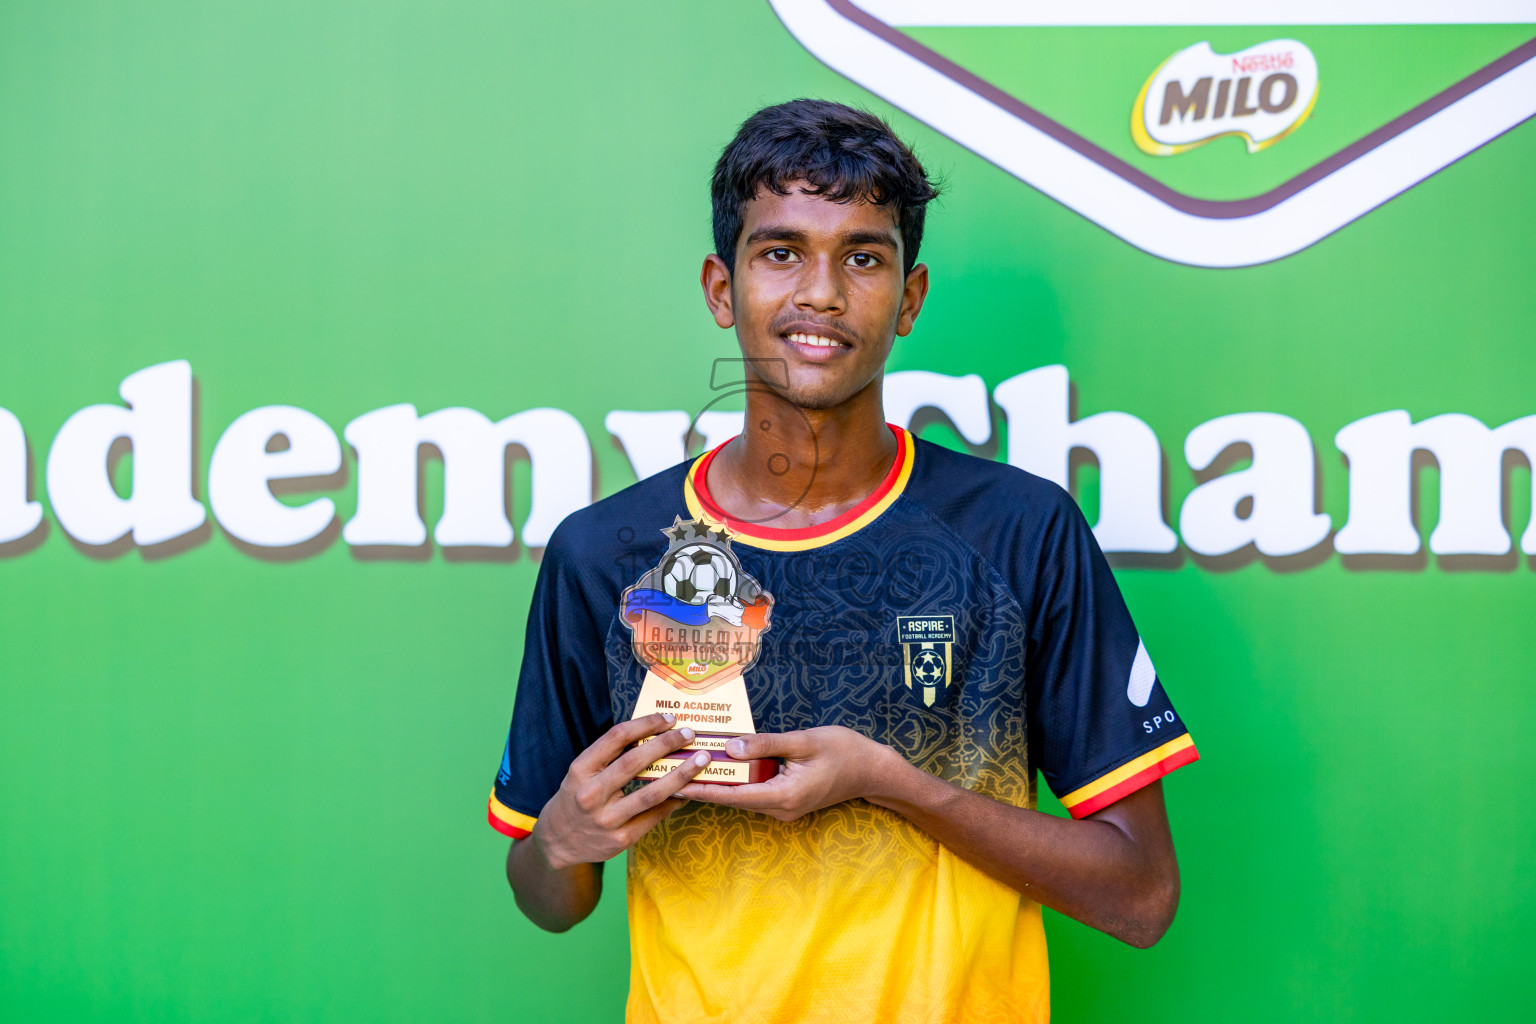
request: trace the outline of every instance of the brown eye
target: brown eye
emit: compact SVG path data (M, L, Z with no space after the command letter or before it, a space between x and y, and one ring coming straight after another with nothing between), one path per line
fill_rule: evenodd
M849 263L856 267L863 268L873 267L877 261L871 254L865 253L855 253L849 257Z
M780 247L769 250L768 256L771 260L777 262L786 262L790 260L792 256L791 252L786 248Z

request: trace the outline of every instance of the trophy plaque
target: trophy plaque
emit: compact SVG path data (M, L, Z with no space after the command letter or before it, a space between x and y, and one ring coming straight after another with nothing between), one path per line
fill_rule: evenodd
M677 517L673 525L663 530L669 545L661 561L622 594L622 619L631 630L634 655L647 670L634 714L635 719L661 711L675 716L675 727L691 727L696 735L691 745L651 764L635 777L642 780L658 779L700 750L709 753L712 762L693 781L735 785L765 781L778 773L777 759L735 760L724 751L727 739L756 732L743 675L758 659L762 635L770 626L773 597L743 570L730 545L730 533L723 525Z

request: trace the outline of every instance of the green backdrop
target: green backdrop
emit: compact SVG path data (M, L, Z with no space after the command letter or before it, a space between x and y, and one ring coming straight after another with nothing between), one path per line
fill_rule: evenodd
M1494 426L1533 412L1536 125L1526 123L1321 243L1275 263L1224 272L1183 267L1140 252L825 68L788 34L765 3L13 3L0 7L0 403L26 427L38 500L49 442L72 411L116 399L119 381L149 364L187 358L198 380L199 498L213 445L234 417L261 404L302 406L335 427L389 403L471 407L495 418L544 404L573 412L592 439L600 495L635 479L602 422L610 409L697 409L709 401L708 361L735 346L706 316L695 279L709 244L707 173L737 123L760 104L808 94L882 111L948 181L923 248L934 286L917 331L898 345L891 367L1003 379L1042 365L1069 366L1082 414L1124 409L1149 423L1168 452L1171 525L1194 480L1181 441L1196 424L1234 411L1280 411L1307 426L1320 455L1323 510L1346 521L1348 471L1331 438L1342 425L1383 410L1469 413ZM621 865L595 917L562 937L540 933L515 911L483 807L505 735L536 559L519 544L504 559L364 558L339 540L294 561L252 557L214 524L179 552L90 551L67 538L51 515L38 535L0 550L0 1013L5 1020L234 1021L617 1020L628 976ZM1049 913L1055 1011L1061 1021L1510 1020L1532 1011L1535 816L1515 786L1535 719L1532 558L1360 567L1331 553L1302 567L1178 558L1118 570L1124 594L1203 757L1166 784L1185 883L1179 918L1161 945L1143 953ZM1205 35L1161 29L1153 62L1079 84L1122 112L1157 59ZM1507 469L1508 523L1517 535L1531 516L1529 464ZM1420 471L1418 522L1436 521L1435 470ZM1483 30L1496 50L1521 42L1519 31L1457 29L1446 52ZM428 523L440 509L442 464L427 462ZM1277 32L1223 29L1217 46L1245 46ZM355 466L333 496L344 521L355 503ZM526 516L528 473L513 472L513 521ZM1092 519L1098 490L1090 467L1076 489ZM1213 166L1245 156L1236 140L1217 140ZM924 435L963 448L959 435L935 422ZM1325 80L1315 134L1331 130Z

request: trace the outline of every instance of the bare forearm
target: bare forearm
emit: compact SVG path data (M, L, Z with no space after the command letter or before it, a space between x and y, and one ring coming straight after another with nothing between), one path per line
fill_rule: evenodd
M1178 902L1178 871L1166 829L1128 830L1126 825L1153 818L1164 821L1160 786L1156 784L1126 798L1117 814L1102 811L1100 817L1074 821L1008 805L943 781L900 760L881 774L881 785L868 799L901 814L956 854L1034 900L1138 947L1152 946L1167 929Z
M1026 895L1131 944L1144 947L1157 942L1171 921L1178 900L1178 872L1159 782L1142 788L1081 821L1070 821L1008 805L942 781L911 765L895 750L842 726L826 726L779 734L755 734L729 740L726 752L735 759L782 757L780 773L765 782L733 788L693 784L680 788L680 797L758 811L787 822L848 799L861 798L899 813L959 856Z
M580 863L558 870L552 867L534 837L513 841L507 857L507 877L519 909L539 927L552 932L564 932L586 918L596 906L602 889L602 864Z

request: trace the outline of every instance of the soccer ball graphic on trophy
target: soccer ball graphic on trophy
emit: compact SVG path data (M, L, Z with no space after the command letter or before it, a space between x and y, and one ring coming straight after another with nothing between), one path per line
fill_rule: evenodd
M719 548L711 544L694 543L668 553L661 566L663 591L670 596L692 605L706 604L711 596L729 600L735 597L735 569Z

